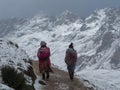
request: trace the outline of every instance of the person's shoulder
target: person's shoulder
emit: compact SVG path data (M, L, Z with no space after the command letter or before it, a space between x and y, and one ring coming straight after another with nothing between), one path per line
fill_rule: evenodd
M73 50L76 52L77 52L75 49Z
M39 51L41 47L39 47L38 49Z
M69 48L65 51L69 53L73 51L71 48Z
M77 53L77 52L74 48L74 52Z
M69 51L71 49L67 48L66 51Z
M46 46L46 48L49 52L50 50L50 48Z
M46 47L47 49L51 49L47 46Z

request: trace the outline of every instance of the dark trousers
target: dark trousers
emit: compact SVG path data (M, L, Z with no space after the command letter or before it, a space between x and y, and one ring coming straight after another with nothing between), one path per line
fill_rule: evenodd
M42 79L44 80L49 79L49 71L44 71L46 72L42 73Z
M69 76L72 81L74 77L74 72L72 71L67 71L69 72Z
M69 74L70 79L73 80L74 76L75 65L68 65L67 67Z

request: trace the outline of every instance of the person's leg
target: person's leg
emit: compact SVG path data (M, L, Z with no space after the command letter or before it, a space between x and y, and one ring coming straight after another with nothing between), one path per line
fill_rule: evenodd
M47 66L46 71L46 78L48 81L49 77L49 66Z
M73 80L74 76L74 71L71 71L71 80Z
M41 67L39 63L39 71L41 74Z
M73 80L74 76L74 66L68 66L68 70L69 74L71 80Z
M74 76L75 64L71 66L71 74L73 80Z
M71 80L73 80L73 76L72 71L69 71L69 75Z
M45 73L42 73L42 79L45 80Z
M49 71L46 71L46 79L49 79Z
M70 66L67 66L68 71L70 79L72 79L71 72Z
M68 69L70 80L71 78L71 74L69 70Z

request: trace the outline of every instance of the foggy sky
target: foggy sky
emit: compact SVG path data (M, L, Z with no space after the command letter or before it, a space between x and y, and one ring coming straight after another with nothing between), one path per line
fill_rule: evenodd
M120 0L0 0L0 19L3 18L20 17L26 17L33 16L39 13L43 12L49 15L58 15L62 13L63 11L67 10L72 11L72 12L84 17L89 16L94 10L103 8L108 7L120 7Z

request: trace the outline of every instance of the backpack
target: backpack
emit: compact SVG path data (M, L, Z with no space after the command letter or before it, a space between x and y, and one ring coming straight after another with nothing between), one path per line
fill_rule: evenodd
M69 53L69 57L72 58L76 58L76 51L73 49L69 48L67 52Z
M65 59L65 63L68 65L74 65L77 59L77 55L76 50L69 48L68 50L67 48Z
M70 52L70 57L72 58L76 58L76 52L74 51L72 52Z
M50 51L49 48L45 47L41 47L38 52L38 55L37 55L39 59L40 60L44 60L48 59L50 55Z

